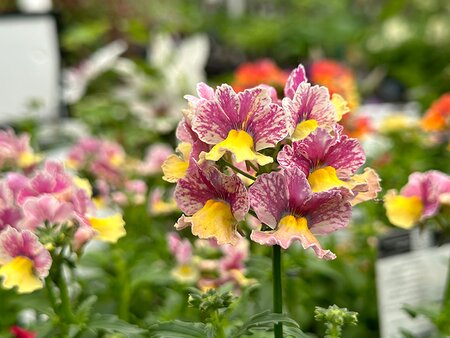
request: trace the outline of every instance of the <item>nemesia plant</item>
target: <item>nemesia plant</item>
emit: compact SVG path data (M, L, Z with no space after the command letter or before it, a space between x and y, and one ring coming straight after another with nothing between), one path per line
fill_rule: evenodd
M73 286L75 280L73 269L86 244L94 239L114 243L125 235L124 222L120 213L114 212L100 214L92 200L92 189L87 181L72 175L58 162L46 161L42 168L36 169L27 176L14 172L8 172L0 177L0 271L1 287L8 289L13 289L22 294L30 293L45 287L47 298L57 319L50 322L57 336L67 336L70 326L78 323L72 303L77 298L70 290Z
M176 132L181 146L190 150L168 158L163 166L165 180L177 183L174 195L177 203L183 214L175 226L178 230L190 227L193 234L202 239L215 239L219 245L237 244L246 234L246 229L241 226L243 221L249 214L257 217L261 224L251 231L250 238L255 242L273 247L274 312L282 313L281 286L281 248L287 249L298 240L305 249L312 248L319 258L332 259L336 257L331 251L322 248L316 236L325 235L347 226L351 217L352 205L375 198L380 189L379 179L374 170L367 168L362 174L355 173L365 163L365 155L358 141L342 134L342 127L337 124L347 109L343 97L331 98L326 87L311 85L307 80L303 66L299 65L289 76L284 87L284 98L273 97L274 90L264 84L237 93L229 86L224 84L214 89L203 83L198 84L198 97L186 96L188 106ZM275 327L275 337L282 337L282 327L279 322Z

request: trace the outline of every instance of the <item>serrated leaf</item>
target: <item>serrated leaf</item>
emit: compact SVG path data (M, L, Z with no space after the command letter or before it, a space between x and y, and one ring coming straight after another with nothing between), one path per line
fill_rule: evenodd
M300 329L298 323L284 314L272 313L268 310L264 311L251 317L248 321L241 325L232 337L240 337L244 335L252 335L254 330L259 330L268 331L273 329L273 325L277 323L281 322L287 327L297 329L296 337L302 337L303 334L306 337Z
M93 306L97 300L97 297L93 295L84 300L78 307L76 311L76 316L79 320L79 321L83 323L87 321L90 315Z
M113 334L115 332L124 334L130 336L140 334L145 332L144 330L132 324L126 322L118 318L117 316L113 315L100 314L96 314L87 324L88 328L95 331L99 330L103 330Z
M200 338L209 337L208 335L211 331L209 328L207 333L205 324L201 323L186 322L175 320L176 321L167 322L156 324L150 327L149 333L151 337L160 338Z

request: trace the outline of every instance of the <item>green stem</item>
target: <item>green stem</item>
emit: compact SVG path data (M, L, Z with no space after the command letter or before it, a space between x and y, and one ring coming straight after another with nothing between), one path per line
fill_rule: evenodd
M57 313L57 299L53 288L53 284L50 277L49 277L45 279L45 285L50 304L55 313Z
M256 177L253 176L247 173L236 167L232 164L224 160L223 161L224 163L234 171L254 181L256 180Z
M59 271L58 281L57 284L60 291L61 305L61 310L65 320L67 321L66 324L74 323L75 318L74 317L72 310L71 301L69 295L68 287L66 279L64 275L64 266L65 265L61 264Z
M274 245L273 248L273 305L273 309L274 313L282 313L282 295L281 272L281 249L279 245ZM282 323L280 322L275 324L274 325L274 338L283 338L283 330Z
M213 311L211 315L211 320L217 331L216 332L216 338L226 338L224 330L219 317L218 311L216 310L217 311Z
M246 161L247 165L257 172L258 172L258 168L250 161Z

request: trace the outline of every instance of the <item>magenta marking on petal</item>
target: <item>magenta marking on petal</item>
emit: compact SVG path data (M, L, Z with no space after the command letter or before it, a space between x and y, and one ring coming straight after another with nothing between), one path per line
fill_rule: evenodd
M304 174L300 169L296 168L291 168L282 170L283 177L288 190L288 201L289 209L295 212L299 211L300 215L303 212L304 206L311 199L312 195L311 189L309 183L306 178Z
M349 202L352 196L342 189L336 189L323 192L315 193L313 194L311 199L305 207L305 213L307 213L308 225L311 231L315 235L321 235L330 233L347 226L350 221L352 212L351 206Z
M272 228L275 228L283 213L288 209L288 193L284 178L282 174L277 172L271 172L273 173L260 175L249 189L250 204L256 213L259 220Z
M291 72L288 78L284 89L284 93L285 97L287 97L291 99L293 98L297 89L300 84L300 83L305 82L308 80L307 79L304 67L301 64Z
M348 178L356 172L356 170L364 164L366 159L364 151L358 140L353 138L349 138L345 135L341 135L338 142L331 146L325 156L324 163L335 168L339 178L344 179Z

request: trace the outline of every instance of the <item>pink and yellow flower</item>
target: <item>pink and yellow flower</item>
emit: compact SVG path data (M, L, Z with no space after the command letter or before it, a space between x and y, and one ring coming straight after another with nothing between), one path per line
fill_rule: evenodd
M287 120L285 114L280 106L272 102L267 90L260 87L249 89L236 94L230 86L225 84L218 87L215 92L214 99L203 99L197 104L192 121L192 129L198 136L200 140L214 147L205 155L207 160L217 161L228 151L235 156L236 162L249 161L255 161L262 166L273 161L271 157L263 155L260 151L274 146L287 136L288 130Z
M34 291L43 287L43 279L47 277L52 263L51 255L39 241L38 236L27 230L19 231L11 227L8 227L0 233L0 276L3 278L2 287L10 289L16 286L19 293L29 293Z
M237 223L243 220L249 208L249 203L245 186L235 174L228 176L222 173L216 168L208 164L200 166L194 162L190 167L185 178L179 180L175 192L175 198L179 207L188 217L182 216L176 225L178 229L191 225L192 233L200 238L215 238L219 244L232 243L236 243L240 237L237 231Z
M319 192L338 187L345 187L355 192L356 196L353 204L366 200L375 198L377 194L381 189L379 185L379 179L376 173L368 167L363 174L355 175L355 173L365 162L365 154L358 140L341 134L342 128L337 126L332 134L322 129L318 129L303 140L294 142L292 145L285 146L278 155L278 162L283 167L289 168L296 167L300 169L307 178L313 192Z
M335 106L331 99L327 88L322 86L313 86L307 81L303 66L301 65L290 74L286 84L285 91L285 97L282 101L283 108L289 119L288 124L289 134L293 140L300 140L306 137L317 128L322 128L330 131L340 118Z
M346 190L336 189L321 192L313 193L305 176L301 170L296 168L291 168L280 171L261 175L249 189L250 203L259 220L272 229L268 231L253 230L251 234L251 240L264 245L279 245L286 250L294 241L300 241L304 249L312 248L318 257L325 259L332 259L336 257L331 251L323 249L315 236L327 234L348 225L351 217L351 206L349 202L350 196Z
M450 192L450 176L438 171L433 170L423 173L416 172L410 175L407 183L402 189L399 194L394 190L389 190L384 199L384 205L386 209L387 217L392 224L402 228L409 229L419 222L434 216L438 213L440 206L445 202L445 198Z
M22 134L17 137L12 129L0 130L0 168L7 166L10 166L25 169L33 166L40 162L41 156L34 153L29 143L30 139L28 134Z

